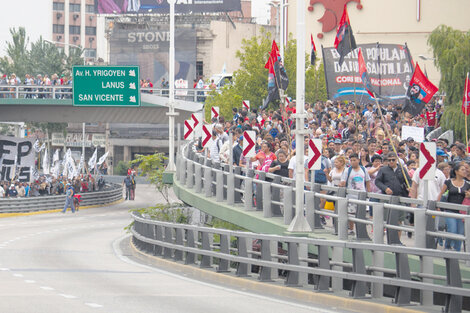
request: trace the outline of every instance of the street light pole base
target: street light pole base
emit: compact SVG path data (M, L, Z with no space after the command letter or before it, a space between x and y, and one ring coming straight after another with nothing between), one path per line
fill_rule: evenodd
M296 215L289 226L287 230L290 232L312 232L312 230L305 217L306 216L296 214Z

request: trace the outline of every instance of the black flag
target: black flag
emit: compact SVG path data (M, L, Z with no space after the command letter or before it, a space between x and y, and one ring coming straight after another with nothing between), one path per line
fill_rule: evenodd
M342 65L345 56L357 48L357 47L353 33L350 23L349 18L347 11L346 5L345 5L342 17L339 24L335 40L334 46L340 55L339 65Z

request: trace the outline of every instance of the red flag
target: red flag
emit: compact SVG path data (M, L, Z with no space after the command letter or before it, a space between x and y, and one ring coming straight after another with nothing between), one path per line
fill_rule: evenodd
M464 93L462 105L462 112L467 115L469 115L470 113L470 107L469 109L470 103L470 84L469 75L467 72L467 75L465 83Z
M272 46L272 50L271 50L269 58L265 66L266 69L269 69L269 73L275 74L274 73L274 65L278 60L278 56L280 56L279 50L275 41L273 39Z
M316 56L316 48L313 40L313 36L311 33L311 57L310 62L311 60L311 65L314 65L315 64Z
M431 83L423 73L417 63L414 73L410 82L407 94L412 101L416 103L423 103L421 102L427 103L431 100L433 96L439 89Z
M371 90L371 84L370 80L368 76L366 65L362 54L362 50L363 49L359 48L358 57L359 70L359 74L361 78L365 88L369 95L373 98L376 98Z
M353 34L347 10L346 4L345 4L342 17L338 26L334 44L335 49L336 49L340 56L339 65L343 64L344 57L352 51L356 49L357 47Z

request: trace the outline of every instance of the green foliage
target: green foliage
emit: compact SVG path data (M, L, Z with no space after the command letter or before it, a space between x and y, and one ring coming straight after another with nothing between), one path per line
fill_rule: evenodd
M246 231L246 229L239 227L239 226L223 220L213 217L211 222L209 223L207 223L209 227L224 229L238 231Z
M43 40L42 36L35 42L31 44L31 48L28 50L29 37L28 38L24 27L19 27L19 29L11 28L10 33L12 37L12 41L8 42L5 50L7 55L0 59L0 71L7 75L14 73L19 77L23 79L26 74L46 74L50 75L55 74L70 74L73 65L84 65L84 60L81 56L84 49L70 47L68 57L63 50L54 45Z
M435 59L435 64L440 71L441 77L439 86L441 93L446 92L446 107L440 124L446 129L453 129L455 138L460 139L465 138L465 120L461 110L462 99L464 91L464 85L466 74L470 69L470 32L463 32L444 25L441 25L432 32L428 39L428 43L433 49L433 55Z
M152 219L167 222L183 224L188 224L190 217L187 210L185 210L186 205L182 203L164 204L159 203L152 207L131 210L131 212L138 212L143 216ZM135 223L133 222L126 226L125 230L129 231Z
M206 120L210 119L210 108L214 106L219 106L221 115L225 117L230 117L232 108L235 107L240 108L242 100L250 100L250 104L254 108L261 106L267 95L267 87L268 69L264 68L271 50L272 40L272 35L268 32L262 30L259 36L243 40L241 50L237 51L236 57L240 59L240 69L234 72L233 84L224 87L220 93L214 91L211 96L206 99ZM312 102L318 100L326 100L326 86L322 66L316 67L307 67L309 56L306 54L306 102ZM287 43L285 49L285 59L284 63L286 71L290 81L286 93L289 97L296 98L296 40L290 39ZM269 108L279 108L278 104L271 104Z
M128 170L130 166L129 162L123 161L119 161L114 170L115 175L127 175L127 170Z
M154 185L156 189L164 198L169 205L169 201L168 190L171 185L163 183L163 174L165 170L165 166L164 161L167 160L163 153L156 153L152 155L137 155L137 159L131 161L131 165L138 165L138 167L141 171L140 176L146 176L152 185Z

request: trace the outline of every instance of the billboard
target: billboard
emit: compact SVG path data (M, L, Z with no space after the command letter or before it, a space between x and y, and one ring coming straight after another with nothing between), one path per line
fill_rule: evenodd
M112 14L147 13L169 13L169 5L167 0L96 0L95 5L99 14ZM241 0L176 0L175 9L175 13L209 13L235 11L241 11Z
M9 137L3 136L0 135L0 181L10 181L17 180L21 182L29 182L32 177L33 170L35 167L36 153L33 147L33 139Z
M140 30L121 29L115 28L110 39L110 63L113 65L138 65L140 68L140 75L141 79L147 79L151 80L156 88L161 87L160 82L163 78L168 82L169 60L169 42L170 34L168 29L161 27L160 28ZM196 77L196 30L191 28L176 28L175 37L175 80L183 79L192 82Z
M403 45L393 44L375 44L363 44L358 46L362 51L367 70L373 90L392 103L405 103L407 89L413 73L412 61L407 47ZM352 101L356 100L357 103L364 103L375 101L368 93L363 84L359 74L358 57L358 48L346 56L342 65L338 65L340 56L334 47L331 48L323 48L323 59L327 89L329 99L343 101Z

